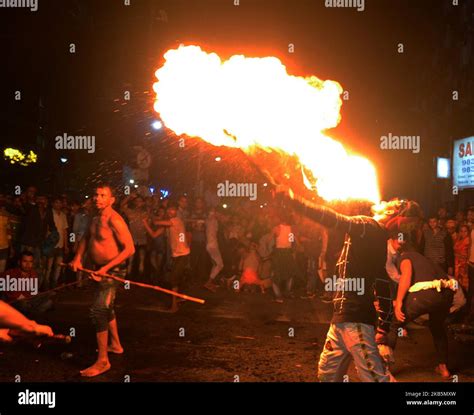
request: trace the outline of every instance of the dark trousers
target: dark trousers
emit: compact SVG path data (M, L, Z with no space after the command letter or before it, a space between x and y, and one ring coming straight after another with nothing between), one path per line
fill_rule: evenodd
M108 330L108 324L115 319L115 312L114 307L116 295L116 290L119 284L117 281L110 279L104 278L99 282L93 281L94 289L94 295L92 304L90 308L90 316L97 332L102 332ZM125 264L122 264L115 267L109 271L109 274L124 278L127 270ZM94 266L94 270L100 267Z
M170 280L172 288L176 288L183 287L186 281L186 277L189 270L189 266L190 254L182 256L177 257L173 257L171 261L171 265Z
M191 245L191 267L192 273L191 277L193 283L200 283L204 282L207 278L209 271L209 264L210 266L209 256L207 252L205 242L197 241L193 241Z
M406 319L404 323L396 322L394 324L397 331L405 324L425 314L429 314L429 321L428 326L432 336L439 363L447 364L448 360L448 343L447 332L445 326L445 320L449 314L449 310L453 299L453 291L449 289L442 289L440 293L434 289L429 289L412 293L408 293L404 301L403 310Z

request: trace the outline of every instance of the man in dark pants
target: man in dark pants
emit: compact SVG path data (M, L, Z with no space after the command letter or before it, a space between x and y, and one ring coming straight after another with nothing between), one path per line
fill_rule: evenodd
M173 292L178 292L180 288L182 288L185 283L186 276L189 269L190 249L187 241L184 221L178 216L178 210L175 206L170 205L167 210L168 220L158 221L154 223L159 226L164 226L168 228L168 238L171 250L171 284ZM172 296L172 302L170 308L166 312L174 313L178 311L178 302L176 296Z
M395 308L395 314L399 323L407 323L425 314L429 314L429 321L428 326L432 335L435 348L437 353L438 361L435 371L448 380L451 376L448 367L448 338L444 322L449 314L453 301L454 291L458 290L458 283L453 279L449 279L447 275L439 266L416 251L410 241L406 237L402 244L394 237L395 247L398 242L398 249L402 251L399 260L399 267L401 275L398 287Z
M126 271L126 259L133 255L135 251L133 240L129 230L124 220L112 207L115 201L112 188L107 184L97 186L94 197L94 201L98 214L93 218L89 229L81 240L77 253L70 265L74 272L81 268L84 255L87 254L87 259L92 263L91 267L96 271L98 275L92 274L92 278L96 281L95 294L91 310L91 316L96 329L96 334L98 346L98 354L97 361L91 366L81 371L81 376L92 377L102 374L110 369L110 363L108 357L108 352L120 354L123 350L119 339L114 307L116 285L114 280L100 277L100 274L113 274L123 277Z

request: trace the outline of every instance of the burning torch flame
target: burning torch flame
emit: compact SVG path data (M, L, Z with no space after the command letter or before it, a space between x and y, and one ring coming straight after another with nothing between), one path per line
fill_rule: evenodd
M153 86L157 96L154 106L166 126L178 135L186 134L191 137L199 137L211 144L218 146L238 147L245 151L254 146L273 149L297 156L304 167L309 170L317 181L317 193L326 200L362 199L377 203L380 199L375 169L367 159L349 154L341 144L321 132L336 126L340 120L341 98L342 88L339 83L332 81L323 81L313 76L306 78L289 75L281 61L274 57L252 58L236 55L223 62L217 54L203 52L199 46L181 46L177 49L169 50L164 55L166 62L155 74L158 80Z

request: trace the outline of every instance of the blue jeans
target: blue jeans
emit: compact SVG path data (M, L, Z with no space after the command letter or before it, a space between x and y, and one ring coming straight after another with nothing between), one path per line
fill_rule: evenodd
M384 364L378 350L375 340L375 331L374 326L361 323L339 323L335 324L331 324L327 336L324 348L320 356L318 368L318 377L321 382L343 382L350 363L353 360L361 382L390 382L391 376Z

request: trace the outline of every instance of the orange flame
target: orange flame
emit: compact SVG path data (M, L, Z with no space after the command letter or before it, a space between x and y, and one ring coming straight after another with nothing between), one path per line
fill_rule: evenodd
M311 172L317 181L317 193L326 200L364 199L377 203L380 199L375 169L367 159L347 153L342 144L324 134L324 130L335 127L340 121L340 115L342 86L334 81L323 81L314 76L306 78L289 75L280 60L274 57L252 58L236 55L223 62L217 54L203 52L199 46L181 46L165 53L165 64L154 73L158 80L153 87L157 95L154 108L166 126L178 135L186 134L191 137L199 137L211 144L218 146L239 147L245 151L254 146L273 149L297 156L302 165Z

